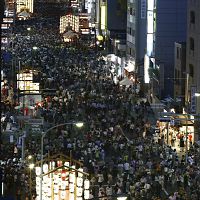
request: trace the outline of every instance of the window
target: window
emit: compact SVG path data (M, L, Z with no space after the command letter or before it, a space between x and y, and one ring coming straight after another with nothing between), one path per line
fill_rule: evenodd
M130 49L129 47L129 55L131 55L132 51L131 47Z
M133 10L131 6L130 9L130 15L133 15Z
M194 66L191 64L189 64L189 74L192 78L194 75Z
M194 11L190 11L190 22L191 24L195 24L195 12Z
M191 36L190 38L190 50L193 51L194 51L194 40Z
M132 35L130 34L132 34L132 30L131 27L128 27L128 34Z

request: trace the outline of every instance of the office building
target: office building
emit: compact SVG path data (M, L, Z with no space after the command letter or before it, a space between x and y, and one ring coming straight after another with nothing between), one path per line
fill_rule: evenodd
M141 65L143 66L143 62L146 45L146 14L147 4L146 0L128 0L127 9L127 27L126 48L126 57L127 59L126 64L127 64L126 68L129 72L138 70L138 74L139 73L141 68L137 68Z
M200 92L200 1L198 0L188 0L188 6L187 33L187 55L186 66L186 70L189 75L189 81L188 79L189 84L188 89L188 99L190 103L190 110L189 108L190 113L200 113L200 101L199 96L195 95L195 93L199 94Z
M186 43L184 42L180 43L176 42L174 48L174 58L175 62L174 65L174 79L169 79L170 82L171 80L174 84L174 99L177 99L180 103L181 101L183 106L184 105L185 97L185 86L186 68Z
M187 0L161 0L157 1L153 0L147 0L147 43L144 67L145 81L148 84L158 73L158 77L155 78L159 80L159 98L164 98L169 96L173 98L174 92L173 81L169 81L170 79L174 79L174 46L175 42L182 42L186 41L187 15Z

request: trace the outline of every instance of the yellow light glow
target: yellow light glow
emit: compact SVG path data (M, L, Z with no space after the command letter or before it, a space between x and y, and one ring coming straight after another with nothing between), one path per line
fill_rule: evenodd
M102 35L98 35L97 38L97 40L102 41L103 40L103 36Z
M29 165L29 168L32 169L34 168L34 164L33 163Z
M83 122L79 122L75 124L77 125L76 126L79 128L83 127L84 123Z

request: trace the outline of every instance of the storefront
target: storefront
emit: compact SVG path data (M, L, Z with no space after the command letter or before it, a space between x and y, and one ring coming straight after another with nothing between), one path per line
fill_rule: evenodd
M178 114L173 116L161 118L157 121L157 136L159 139L163 138L163 142L177 149L186 148L186 142L188 142L188 144L187 146L190 147L190 145L194 143L194 122L191 118L187 118L187 116L185 115L178 115Z

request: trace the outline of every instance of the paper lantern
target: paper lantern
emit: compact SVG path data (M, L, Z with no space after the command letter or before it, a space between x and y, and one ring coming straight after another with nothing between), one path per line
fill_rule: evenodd
M81 197L83 194L83 188L79 187L76 188L76 193L78 197Z
M69 200L74 200L74 193L69 193Z
M90 185L90 182L87 178L84 182L84 189L89 189Z
M83 168L79 168L78 171L81 171L79 172L78 173L78 177L83 177L83 173L80 173L83 172Z
M50 197L51 197L51 189L52 188L48 187L47 192L47 196Z
M64 165L68 167L70 166L69 163L70 162L65 162Z
M81 177L77 177L77 185L78 187L82 187L83 185L83 178Z
M89 199L90 194L89 190L84 190L84 199Z
M74 184L72 183L69 184L69 189L70 193L74 193Z
M75 174L74 173L70 173L69 176L69 182L71 183L75 183Z
M36 177L36 186L39 185L40 187L40 182L41 178L40 177Z
M57 195L54 195L54 200L59 200L59 195L55 194Z
M41 167L35 167L35 170L36 176L40 176L41 174Z
M67 185L66 182L67 181L62 181L61 184L61 189L64 190L65 190Z
M61 167L62 165L62 161L57 161L57 167Z
M62 169L61 176L62 181L64 181L66 178L66 170L64 169Z
M53 180L54 178L54 183L57 184L59 183L59 176L55 174L54 173Z
M43 171L44 173L48 173L48 164L43 164Z
M66 195L66 191L61 191L60 194L61 199L65 199Z
M56 162L52 161L50 163L50 168L51 170L55 169L55 163Z
M58 194L59 190L59 186L58 185L54 185L54 193L57 194Z

